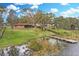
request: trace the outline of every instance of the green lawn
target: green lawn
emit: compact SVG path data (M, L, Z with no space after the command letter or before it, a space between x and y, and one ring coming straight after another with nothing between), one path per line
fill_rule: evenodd
M29 41L39 39L40 37L53 35L55 33L53 33L49 31L42 31L41 29L35 28L21 29L13 29L13 30L9 28L7 28L2 39L0 41L0 48L6 47L9 46L22 44L27 43ZM54 31L58 33L60 33L55 35L66 38L74 39L78 39L79 37L79 31L77 30L70 30L56 29L51 29Z
M28 41L38 39L39 37L46 36L54 34L53 33L46 31L42 31L41 29L37 29L36 27L36 29L32 28L28 29L15 29L13 30L9 28L8 29L7 28L3 37L0 41L0 47L5 47L13 45L17 45L27 43Z
M72 39L79 40L79 30L70 30L58 29L51 29L59 34L56 34L61 37Z

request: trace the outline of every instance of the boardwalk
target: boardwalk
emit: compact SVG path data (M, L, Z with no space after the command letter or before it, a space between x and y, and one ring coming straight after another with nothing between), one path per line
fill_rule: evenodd
M57 40L64 41L70 43L77 43L77 41L75 40L68 39L62 38L55 36L51 36L49 37Z
M64 41L70 43L77 43L77 41L75 40L67 39L56 36L51 36L49 37L57 40ZM52 32L56 34L60 34L59 33L49 29L45 29L48 31Z

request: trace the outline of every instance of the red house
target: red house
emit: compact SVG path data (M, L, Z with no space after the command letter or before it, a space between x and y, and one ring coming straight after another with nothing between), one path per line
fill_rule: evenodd
M14 25L14 28L33 28L35 26L32 24L22 23L18 23Z

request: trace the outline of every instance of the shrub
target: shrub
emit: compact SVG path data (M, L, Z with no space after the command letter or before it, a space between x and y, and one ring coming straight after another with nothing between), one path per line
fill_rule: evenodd
M29 47L34 51L38 51L42 49L42 45L41 45L36 41L34 41L36 40L32 41Z

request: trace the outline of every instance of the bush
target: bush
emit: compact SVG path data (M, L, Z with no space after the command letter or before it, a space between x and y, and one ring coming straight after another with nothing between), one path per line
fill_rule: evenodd
M42 45L41 45L36 41L34 41L36 40L32 41L29 47L34 51L38 51L42 49Z

